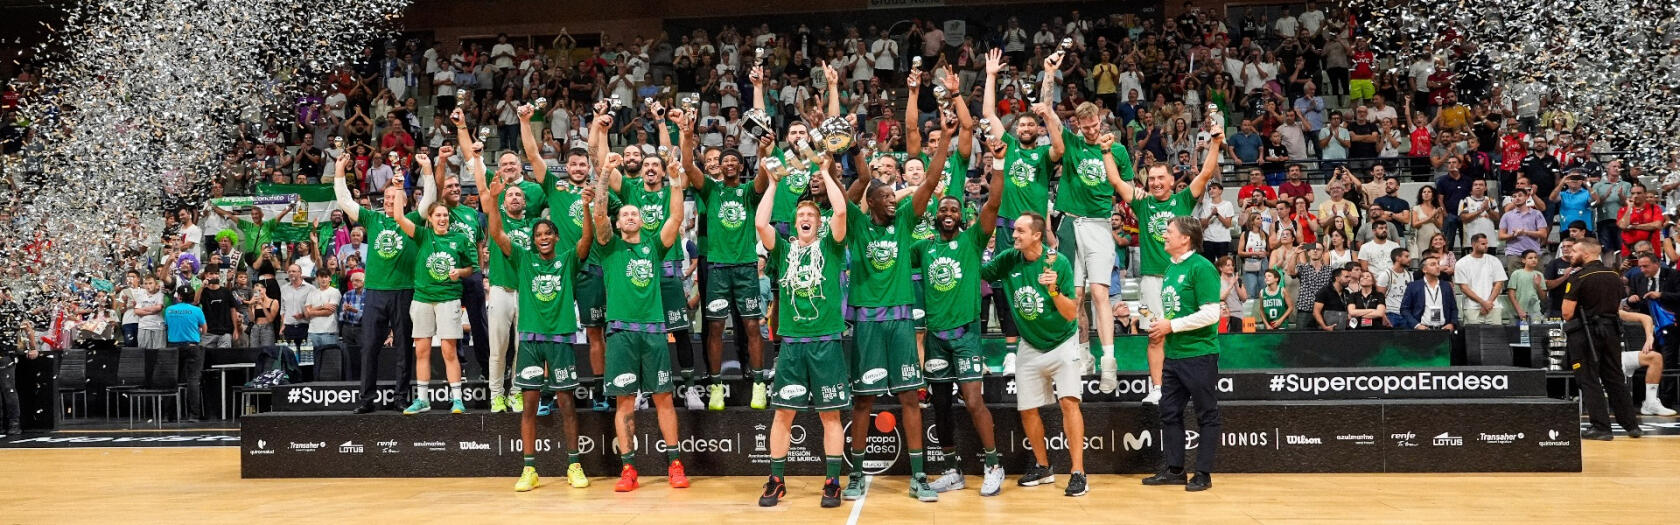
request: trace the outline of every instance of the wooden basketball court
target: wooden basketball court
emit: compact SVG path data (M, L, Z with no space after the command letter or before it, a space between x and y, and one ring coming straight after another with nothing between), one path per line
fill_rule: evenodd
M663 486L663 477L643 476L643 489L625 495L612 492L612 479L598 476L587 490L567 487L562 472L551 472L538 490L518 495L511 490L516 477L453 479L341 479L245 480L239 477L239 448L0 449L0 476L10 487L0 499L0 523L201 523L272 522L325 523L507 523L584 522L593 524L756 523L1005 523L1015 521L1069 523L1272 522L1276 521L1610 523L1662 522L1673 518L1671 493L1680 483L1680 439L1655 437L1637 440L1619 437L1613 442L1585 442L1583 473L1574 474L1220 474L1209 492L1191 494L1176 487L1142 487L1137 475L1093 475L1088 496L1064 498L1060 473L1057 487L1020 488L1011 480L1000 497L980 498L977 476L969 476L970 490L944 494L938 503L921 503L906 497L904 478L875 478L865 499L834 509L818 508L819 478L790 478L789 495L778 508L762 509L755 505L763 477L695 478L692 489L673 490Z

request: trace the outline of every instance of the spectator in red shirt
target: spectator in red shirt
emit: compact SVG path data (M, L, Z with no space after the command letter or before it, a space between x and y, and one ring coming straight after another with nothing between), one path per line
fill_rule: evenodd
M1413 129L1410 134L1410 147L1409 154L1412 158L1412 174L1421 175L1429 173L1432 169L1430 154L1433 146L1433 136L1429 124L1430 120L1422 111L1413 113Z
M407 165L416 143L395 113L387 113L387 119L388 123L385 131L380 141L380 151L396 152L399 157L399 165Z
M1376 61L1367 37L1359 37L1356 43L1356 49L1350 57L1352 68L1349 74L1349 99L1352 104L1362 100L1370 100L1376 93L1375 86L1373 82Z
M1624 258L1631 257L1631 247L1639 241L1644 240L1655 246L1660 244L1660 233L1664 225L1664 218L1661 209L1650 200L1651 193L1636 179L1632 183L1629 195L1629 204L1621 209L1617 218L1617 224L1621 231L1622 244L1621 254Z
M1506 132L1499 140L1498 148L1500 155L1499 168L1501 187L1499 192L1503 195L1510 195L1521 169L1522 161L1527 152L1529 139L1528 135L1519 131L1518 126L1506 126Z
M1292 164L1288 167L1287 180L1278 187L1278 194L1285 199L1292 199L1298 197L1305 198L1307 203L1311 203L1315 199L1311 185L1305 182L1303 168L1298 164Z
M1277 191L1265 182L1264 173L1258 168L1249 170L1249 182L1240 188L1238 195L1239 202L1247 202L1253 194L1257 193L1261 194L1263 199L1268 207L1274 204L1277 200Z

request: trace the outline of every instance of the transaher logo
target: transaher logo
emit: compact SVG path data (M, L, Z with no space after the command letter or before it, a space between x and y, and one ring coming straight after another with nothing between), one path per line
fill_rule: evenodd
M1390 394L1412 392L1445 391L1477 391L1504 392L1510 390L1510 376L1505 374L1478 374L1463 372L1439 374L1431 372L1418 372L1414 374L1377 374L1346 376L1316 376L1291 373L1272 375L1268 383L1272 392L1306 393L1317 395L1327 393L1343 393Z

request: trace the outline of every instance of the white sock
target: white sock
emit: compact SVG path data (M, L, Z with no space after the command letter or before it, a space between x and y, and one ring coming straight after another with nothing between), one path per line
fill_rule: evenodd
M418 395L417 399L422 400L428 404L431 402L430 395L430 389L429 384L424 384L424 383L417 386L418 391Z
M1103 357L1109 359L1115 358L1115 350L1114 345L1110 344L1105 345L1100 345L1101 352Z
M450 398L453 401L461 401L462 397L462 382L449 382Z
M1646 383L1645 388L1646 394L1644 403L1655 405L1661 404L1658 398L1657 391L1659 385Z
M1161 388L1161 384L1152 382L1149 387L1151 392L1159 391Z

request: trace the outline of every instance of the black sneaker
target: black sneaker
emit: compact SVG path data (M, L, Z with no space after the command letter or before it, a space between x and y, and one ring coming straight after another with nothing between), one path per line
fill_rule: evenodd
M1175 474L1168 469L1161 471L1155 475L1142 480L1142 484L1148 486L1183 485L1187 484L1187 472L1182 472Z
M786 494L786 486L782 477L771 476L765 484L763 493L759 499L758 504L762 507L774 507L779 503L779 499Z
M1628 437L1635 439L1641 438L1644 436L1644 432L1642 428L1636 424L1635 426L1626 430Z
M1611 432L1594 428L1591 428L1581 431L1580 436L1582 440L1588 440L1609 441L1613 440L1613 436Z
M360 415L368 414L373 412L377 409L372 403L364 403L357 406L352 412L353 414Z
M1198 472L1194 478L1189 480L1185 485L1185 490L1189 492L1195 492L1207 490L1212 486L1211 473Z
M1054 474L1048 466L1040 465L1035 465L1031 467L1019 478L1018 483L1020 486L1027 487L1054 483Z
M1065 496L1072 497L1077 497L1085 495L1088 491L1086 478L1086 474L1082 472L1072 472L1070 476L1065 492Z
M821 508L832 508L840 506L842 501L841 496L842 488L839 483L837 478L829 478L822 488Z

